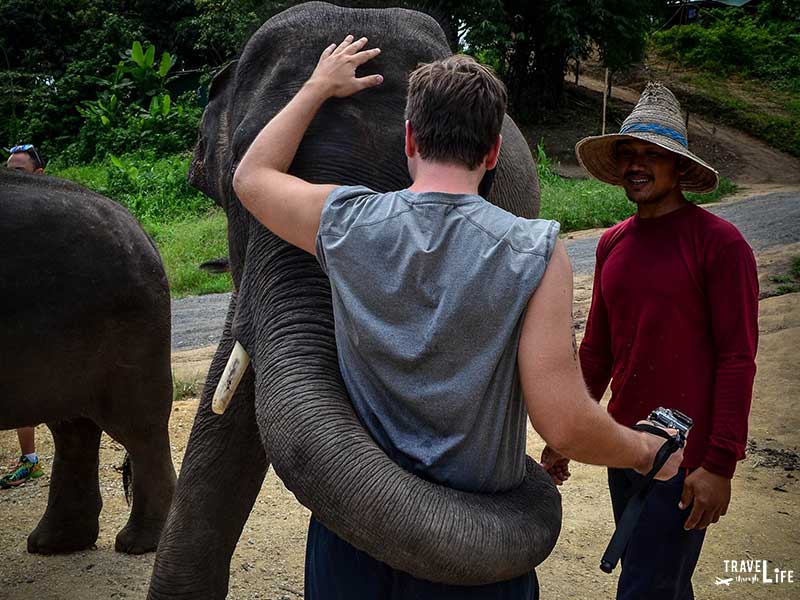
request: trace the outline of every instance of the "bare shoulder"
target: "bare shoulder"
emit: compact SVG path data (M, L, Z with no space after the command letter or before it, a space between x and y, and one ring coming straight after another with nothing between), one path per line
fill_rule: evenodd
M544 274L536 290L528 302L528 313L526 317L524 329L533 321L537 321L541 326L541 320L547 315L551 316L566 309L571 315L572 291L572 273L571 264L562 240L556 240L552 255Z

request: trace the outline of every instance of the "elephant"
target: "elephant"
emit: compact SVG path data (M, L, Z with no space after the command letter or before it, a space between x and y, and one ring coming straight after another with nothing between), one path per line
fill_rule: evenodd
M0 331L3 359L0 368L0 430L46 423L52 433L55 449L46 511L27 541L28 552L46 554L72 552L92 547L98 537L101 500L98 477L100 436L103 430L128 450L133 476L133 500L128 522L116 535L115 550L136 555L155 550L172 499L176 478L171 456L168 426L172 400L172 380L170 360L170 293L158 250L130 213L117 203L73 183L51 177L0 169L0 280L1 292Z
M465 493L418 478L392 462L366 432L352 409L338 369L329 283L313 256L283 242L260 224L243 208L232 189L232 175L239 161L263 125L285 105L311 73L323 48L348 33L365 36L383 52L363 68L363 75L381 72L384 84L349 98L328 100L309 127L289 172L314 183L362 184L378 191L401 189L410 184L403 147L403 116L408 73L418 65L452 54L438 22L423 13L402 9L354 9L313 2L292 7L272 17L249 39L238 60L229 65L213 79L188 175L190 184L207 194L227 212L229 239L229 263L234 286L222 338L209 371L183 461L173 505L157 551L148 598L224 598L227 592L231 556L270 465L292 493L335 533L376 558L422 579L464 585L490 583L528 572L551 553L561 528L561 498L547 474L529 457L525 482L512 491L489 495ZM490 200L521 216L533 217L538 213L539 190L535 164L525 140L511 119L504 119L503 145ZM226 411L216 415L215 390L220 382L231 400ZM229 384L235 370L242 378L235 390Z

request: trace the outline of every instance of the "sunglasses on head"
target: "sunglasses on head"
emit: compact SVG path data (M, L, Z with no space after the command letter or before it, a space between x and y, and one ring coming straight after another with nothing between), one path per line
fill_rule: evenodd
M43 168L43 162L41 157L36 149L33 144L21 144L13 147L9 149L9 153L13 155L13 154L21 152L25 152L32 156L35 159L37 168Z

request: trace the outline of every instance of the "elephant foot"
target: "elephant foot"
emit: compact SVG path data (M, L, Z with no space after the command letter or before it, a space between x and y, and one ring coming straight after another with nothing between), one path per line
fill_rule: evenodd
M155 551L157 547L164 522L153 525L145 525L133 524L129 522L117 535L115 545L115 551L128 554L140 554Z
M27 549L29 553L46 555L75 552L92 548L95 544L99 531L99 523L97 517L80 520L73 519L69 520L63 520L45 515L37 526L27 539Z

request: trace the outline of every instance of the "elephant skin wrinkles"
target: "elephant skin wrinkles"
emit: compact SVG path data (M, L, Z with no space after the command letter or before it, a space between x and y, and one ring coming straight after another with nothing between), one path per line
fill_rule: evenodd
M350 9L314 2L288 9L267 21L252 37L238 59L215 78L190 169L190 182L225 208L228 217L230 265L236 293L231 301L225 331L204 391L186 453L175 499L156 559L148 598L222 598L226 595L230 557L267 469L246 470L225 465L246 463L258 445L288 489L331 530L378 559L423 579L470 586L507 579L530 570L550 554L559 534L561 521L560 497L548 475L529 457L525 482L518 488L501 494L479 495L449 489L415 477L394 464L371 439L352 410L338 370L329 284L313 257L279 240L248 214L231 190L232 170L264 124L287 103L312 71L322 49L347 31L367 36L383 53L359 74L383 73L386 84L344 100L328 100L314 119L289 171L311 182L365 185L377 191L401 189L410 184L403 148L403 112L407 74L419 64L452 54L442 30L431 17L404 9ZM538 215L539 191L534 162L519 130L507 116L502 127L504 141L490 200L522 217ZM224 415L214 416L209 403L235 341L242 343L252 364ZM221 508L230 488L241 492ZM213 527L195 528L216 518ZM192 581L183 587L169 582Z

